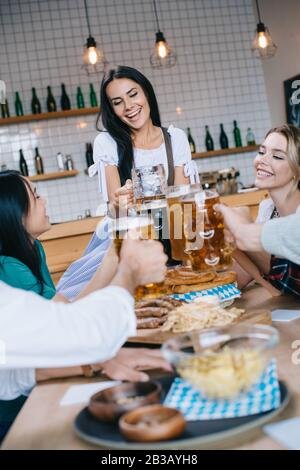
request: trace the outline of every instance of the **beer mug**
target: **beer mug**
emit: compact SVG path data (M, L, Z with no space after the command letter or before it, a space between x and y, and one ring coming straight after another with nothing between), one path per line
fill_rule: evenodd
M184 223L182 205L180 202L181 197L187 194L193 194L202 191L202 185L199 183L195 184L176 185L168 187L166 193L166 197L168 208L169 230L169 235L172 253L172 258L179 261L185 262L190 258L185 252L185 246L186 242L184 232Z
M164 166L161 164L153 166L146 166L139 168L132 168L132 175L133 189L135 201L137 205L151 201L165 198L165 196L167 185Z
M221 213L214 210L213 206L220 202L218 193L211 190L206 190L192 195L186 195L180 199L183 206L184 216L184 229L186 241L185 252L189 257L194 271L204 271L211 270L222 271L230 268L232 261L232 254L234 247L230 244L226 242L224 234L224 222Z
M111 230L117 254L119 257L122 246L123 240L130 237L130 230L136 230L139 238L143 240L154 240L156 236L153 220L150 216L141 216L137 215L135 216L129 216L116 219L111 219L110 223L111 225ZM135 294L136 301L142 298L154 298L159 296L165 294L165 289L164 282L159 283L153 283L137 287Z

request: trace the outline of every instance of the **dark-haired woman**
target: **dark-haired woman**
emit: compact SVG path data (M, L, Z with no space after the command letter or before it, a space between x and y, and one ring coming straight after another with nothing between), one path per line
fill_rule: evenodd
M168 185L200 182L196 163L191 160L191 154L189 144L185 134L181 129L170 126L166 129L162 128L157 100L152 86L148 79L139 71L130 67L120 66L116 69L110 70L103 78L100 91L101 97L100 113L97 122L102 118L104 129L95 139L93 151L94 165L90 166L89 171L90 177L98 173L100 191L105 202L109 202L113 214L121 202L125 207L133 203L133 192L131 178L131 171L133 167L151 166L163 163L168 181ZM97 237L95 232L84 258L74 262L59 281L58 291L71 300L89 280L96 268L96 263L101 262L105 251L105 239Z
M164 166L169 185L178 184L194 183L199 181L199 177L196 164L191 159L190 147L185 133L180 129L170 126L166 129L162 127L156 97L150 81L139 71L130 67L120 66L116 69L112 69L104 76L101 86L101 96L100 115L104 128L95 139L93 156L95 163L90 169L90 174L93 175L98 172L103 199L118 208L120 194L130 204L133 200L133 194L131 180L131 171L134 165L137 168L145 166L163 164Z
M0 280L13 287L35 292L47 299L68 302L61 294L57 294L46 263L46 258L42 245L37 239L40 235L50 229L49 219L46 213L46 201L39 196L29 180L14 171L0 172ZM3 436L13 421L36 382L52 378L81 375L86 371L79 364L75 367L56 369L24 369L0 370L0 441ZM92 365L92 371L103 371L112 378L128 380L144 380L148 377L135 370L140 367L151 368L163 367L168 370L168 366L156 352L138 349L139 354L135 354L135 349L123 349L114 358L101 364ZM86 287L76 298L82 297L109 284L115 273L119 261L113 250L109 250L100 267ZM24 312L24 322L26 322L26 312ZM53 345L53 354L55 354L55 345Z

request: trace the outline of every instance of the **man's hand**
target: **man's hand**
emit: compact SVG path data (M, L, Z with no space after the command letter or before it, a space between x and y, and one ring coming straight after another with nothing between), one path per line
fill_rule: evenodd
M232 235L238 248L245 251L259 251L263 250L261 239L262 225L253 223L250 213L249 208L245 207L230 208L222 204L215 204L214 209L221 212L224 218L225 225Z
M167 268L166 267L167 257L164 253L162 244L153 240L135 240L131 238L123 239L122 250L121 248L119 270L130 269L132 273L132 277L136 284L135 287L152 283L158 283L163 281L165 277ZM128 233L134 237L137 233L133 231Z
M139 370L162 369L171 373L172 368L163 358L160 351L143 348L121 348L117 355L112 359L100 364L102 372L106 374L110 378L115 380L138 381L145 381L149 380L149 375Z

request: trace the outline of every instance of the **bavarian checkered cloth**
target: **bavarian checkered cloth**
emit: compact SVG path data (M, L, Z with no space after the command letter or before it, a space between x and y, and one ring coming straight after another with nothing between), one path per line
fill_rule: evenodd
M240 297L241 293L234 283L220 286L206 290L197 291L191 292L184 294L176 294L172 295L173 298L181 300L184 300L188 302L192 302L196 298L201 296L212 295L217 295L221 302L232 300L238 297Z
M187 421L217 419L241 417L266 412L279 407L280 403L280 392L277 374L276 360L272 358L266 370L262 375L259 383L253 386L250 391L234 399L228 400L216 400L204 398L201 394L201 392L194 389L185 380L178 378L175 379L164 401L164 405L180 410Z

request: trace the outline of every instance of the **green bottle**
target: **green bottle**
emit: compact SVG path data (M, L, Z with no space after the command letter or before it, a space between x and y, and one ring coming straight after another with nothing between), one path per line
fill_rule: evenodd
M61 84L62 93L61 98L61 102L60 100L61 105L61 109L64 110L70 110L71 108L71 103L69 98L66 92L65 85L66 84Z
M56 103L52 93L51 88L49 85L47 88L48 92L47 99L47 108L48 112L55 112L57 109Z
M228 138L224 130L223 125L221 122L220 127L220 145L221 149L225 149L229 148L229 145Z
M80 87L77 87L77 105L78 109L84 108L85 106L84 102L84 98Z
M20 171L23 176L29 176L28 167L25 159L23 153L22 149L20 149L19 152L20 155L19 164Z
M234 127L233 131L235 144L236 147L240 147L242 146L242 142L241 137L240 130L237 126L237 121L235 120L233 121Z
M41 112L41 107L39 99L37 97L35 88L32 88L32 97L31 106L32 114L40 114Z
M16 116L24 116L22 103L19 96L19 92L16 92L15 101L15 108Z
M209 151L213 151L214 149L214 143L211 135L209 130L209 126L207 124L205 127L206 132L205 141L206 150Z
M97 107L98 105L97 101L97 97L93 87L93 84L90 83L90 103L91 107Z

